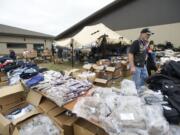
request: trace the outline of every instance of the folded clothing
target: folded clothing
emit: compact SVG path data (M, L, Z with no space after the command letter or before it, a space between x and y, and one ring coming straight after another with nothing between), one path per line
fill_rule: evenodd
M29 80L26 82L26 85L29 87L33 86L38 84L39 82L44 80L44 76L41 74L37 74L39 75L34 76Z
M39 73L37 69L30 67L32 68L28 68L23 71L20 75L20 78L24 79L28 79L38 74Z

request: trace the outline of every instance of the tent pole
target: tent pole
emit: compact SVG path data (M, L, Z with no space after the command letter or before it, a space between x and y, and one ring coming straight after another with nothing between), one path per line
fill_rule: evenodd
M71 42L70 46L71 46L72 51L71 55L72 53L72 58L71 63L72 61L71 65L72 63L72 67L74 67L74 61L73 57L74 53L73 40L72 38Z

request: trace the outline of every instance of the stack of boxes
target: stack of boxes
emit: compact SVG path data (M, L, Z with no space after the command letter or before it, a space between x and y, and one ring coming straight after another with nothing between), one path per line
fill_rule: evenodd
M41 57L43 57L47 60L52 60L52 54L50 50L44 50L41 55L43 56Z
M117 79L121 77L126 77L130 75L129 69L128 67L128 63L127 59L125 60L118 60L114 61L106 60L100 60L95 64L92 66L94 70L94 71L96 74L95 84L97 84L103 86L110 86L112 85L112 81L115 79Z
M33 50L29 51L27 51L23 52L23 57L26 59L32 59L37 57L37 51Z

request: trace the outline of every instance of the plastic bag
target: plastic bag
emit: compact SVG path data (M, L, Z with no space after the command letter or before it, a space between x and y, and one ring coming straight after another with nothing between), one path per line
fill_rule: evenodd
M142 103L140 98L135 96L119 96L121 102L119 104L108 117L101 117L101 119L100 121L103 127L106 131L107 133L111 134L115 134L120 135L118 134L125 133L129 129L133 129L146 130L145 119L145 113L142 107L143 104ZM133 130L132 133L135 133Z
M131 129L127 128L129 129L124 129L120 135L149 135L147 131L146 130L138 129L135 128Z
M108 116L111 112L111 111L107 106L100 98L94 97L85 97L83 98L74 106L73 111L75 113L79 116L87 119L96 121L98 122L100 117L104 117Z
M176 125L170 125L170 134L168 135L179 135L180 133L180 126Z
M163 135L168 133L169 129L169 125L167 121L166 120L163 115L163 111L162 106L158 105L148 105L144 106L144 107L146 114L146 124L148 131L150 135Z
M77 114L79 116L90 119L94 119L95 121L99 121L101 117L102 119L105 117L106 117L111 114L111 112L121 104L121 96L116 93L118 92L114 92L113 89L109 88L102 88L98 87L93 93L91 97L85 97L81 98L78 102L74 107L73 112Z
M53 123L50 119L50 118L44 115L39 115L37 116L36 116L20 125L20 132L19 130L20 135L59 135L61 134L60 131Z
M162 91L155 92L151 90L146 87L143 87L143 91L144 92L140 93L140 96L143 102L150 105L155 104L160 104L165 103L163 100L163 96L161 92Z
M122 96L121 98L121 102L122 101L120 106L115 110L113 112L110 116L110 117L114 117L115 118L120 122L124 129L125 128L136 128L145 129L145 123L144 118L145 120L145 114L143 108L142 110L142 106L141 99L139 97L131 96Z
M109 109L110 107L110 110L113 110L118 107L121 102L121 95L116 91L114 91L114 88L100 88L100 87L96 89L93 93L93 97L101 98L105 104L106 104Z
M137 96L138 95L136 87L134 82L130 80L124 79L121 83L121 88L120 93L121 91L122 95L129 96Z

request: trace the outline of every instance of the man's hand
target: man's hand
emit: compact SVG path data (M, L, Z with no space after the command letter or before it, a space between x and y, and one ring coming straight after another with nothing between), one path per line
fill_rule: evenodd
M136 68L134 64L134 58L133 54L129 53L128 56L129 57L130 69L131 74L134 74L136 70Z
M131 74L134 74L136 70L136 67L135 66L131 66L130 70Z

